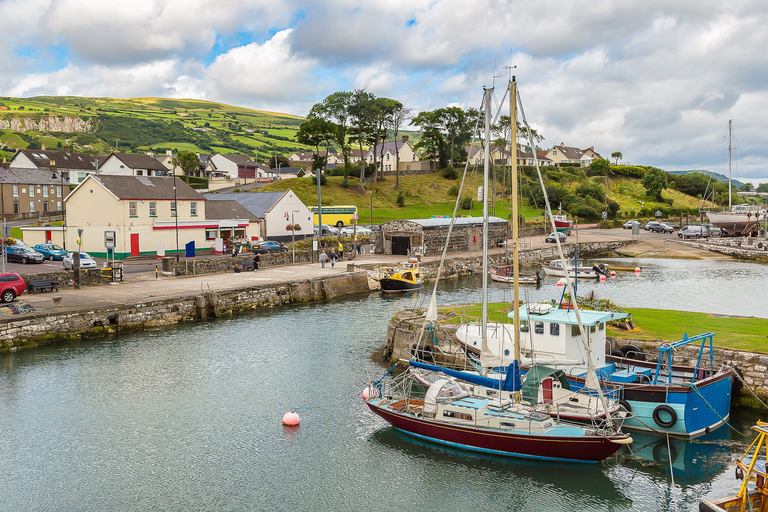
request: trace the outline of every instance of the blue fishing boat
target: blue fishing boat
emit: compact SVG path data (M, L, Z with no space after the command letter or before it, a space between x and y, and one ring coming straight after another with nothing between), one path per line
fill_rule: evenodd
M644 354L634 347L629 346L614 355L606 354L606 322L627 318L625 313L580 310L581 319L592 356L592 362L602 384L620 385L620 400L625 410L632 413L623 423L626 429L664 433L682 437L693 437L715 430L729 419L733 373L730 368L715 369L713 359L713 332L690 337L686 335L679 341L664 344L658 348L658 358L656 362L645 361ZM526 304L519 308L521 337L529 336L530 342L522 344L536 348L529 356L535 359L575 359L584 361L586 357L581 332L575 312L567 303L559 304ZM695 366L673 365L672 356L675 349L694 343L701 343ZM578 390L586 384L587 364L570 366L566 371L571 387ZM709 364L705 365L703 360L707 344L709 349Z

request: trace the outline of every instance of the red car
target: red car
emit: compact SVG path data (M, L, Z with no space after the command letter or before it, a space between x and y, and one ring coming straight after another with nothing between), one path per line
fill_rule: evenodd
M26 287L25 281L16 273L0 273L0 302L4 303L13 301L16 297L24 292Z

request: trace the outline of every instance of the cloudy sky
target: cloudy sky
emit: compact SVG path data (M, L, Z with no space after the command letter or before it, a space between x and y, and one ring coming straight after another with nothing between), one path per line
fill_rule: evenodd
M304 116L312 105L335 91L364 88L378 96L394 98L417 111L448 106L479 107L483 86L496 85L496 98L501 100L509 71L503 67L514 65L525 111L532 126L545 136L543 147L561 143L584 148L592 146L605 156L619 150L627 163L656 165L667 170L708 169L727 174L727 121L734 119L733 176L756 183L768 180L768 4L765 0L382 0L77 0L0 0L0 19L6 20L0 38L4 51L0 53L0 96L66 95L125 97L151 96L201 99Z

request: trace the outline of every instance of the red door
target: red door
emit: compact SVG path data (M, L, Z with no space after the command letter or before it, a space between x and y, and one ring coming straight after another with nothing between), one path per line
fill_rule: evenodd
M46 230L45 232L45 236L46 242L52 240L52 233L50 230Z
M543 395L543 400L545 404L551 404L553 400L553 382L552 378L546 378L541 382Z
M130 250L131 256L139 256L140 253L139 248L139 234L131 234L130 237Z

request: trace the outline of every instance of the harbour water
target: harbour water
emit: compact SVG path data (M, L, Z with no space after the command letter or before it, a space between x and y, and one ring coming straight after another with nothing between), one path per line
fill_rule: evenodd
M690 443L638 434L631 448L598 465L551 464L482 456L432 446L401 435L367 410L360 398L362 388L386 370L371 357L382 344L388 320L397 310L425 303L422 296L371 296L256 313L223 320L182 326L4 355L0 360L0 510L350 510L465 510L479 507L489 510L696 510L699 498L720 496L738 489L730 459L741 451L742 435L756 419L754 412L736 411L732 418L733 431L726 427ZM627 306L647 306L738 315L766 316L768 266L739 262L664 260L635 260L645 269L640 275L622 274L606 283L582 282L580 293L595 287L598 294ZM441 284L438 303L479 301L477 283L463 281ZM558 298L554 279L547 279L542 289L526 291L532 300ZM293 408L303 418L300 428L282 426L282 415ZM492 301L508 298L508 291L492 286Z

